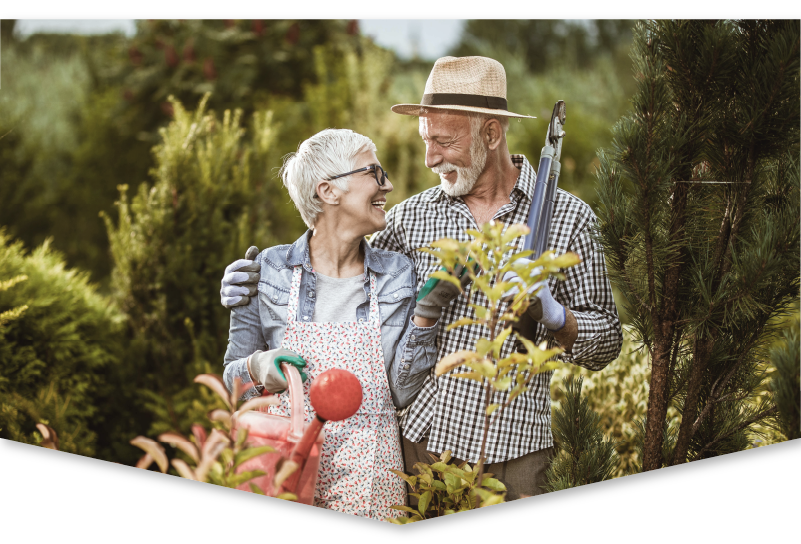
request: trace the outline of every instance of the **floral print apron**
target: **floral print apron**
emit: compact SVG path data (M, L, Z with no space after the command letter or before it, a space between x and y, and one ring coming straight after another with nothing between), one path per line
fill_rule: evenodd
M324 426L326 437L322 448L314 501L315 506L376 519L400 516L401 512L389 508L393 505L405 505L406 494L404 482L389 469L404 470L394 406L392 402L384 362L375 276L370 272L370 308L368 322L303 322L297 320L297 314L302 268L296 265L293 273L287 309L287 327L281 347L297 352L308 362L305 371L309 377L304 386L305 419L308 423L315 415L309 401L310 383L324 371L335 368L348 370L358 378L362 387L363 400L357 414L343 421L327 421ZM291 414L287 392L279 395L280 405L269 407L268 413L285 416Z

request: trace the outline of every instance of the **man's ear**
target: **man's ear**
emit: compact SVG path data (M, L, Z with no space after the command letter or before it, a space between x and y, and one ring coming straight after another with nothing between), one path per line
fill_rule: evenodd
M330 205L337 205L339 202L339 191L334 185L327 180L323 180L317 183L317 195L320 200Z
M484 125L482 132L489 149L494 151L500 144L503 138L503 132L500 123L497 119L492 118L487 120Z

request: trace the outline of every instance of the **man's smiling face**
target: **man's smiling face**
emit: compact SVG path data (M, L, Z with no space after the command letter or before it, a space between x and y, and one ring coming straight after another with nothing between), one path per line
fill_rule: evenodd
M419 116L419 133L426 146L425 165L440 176L442 191L451 196L462 196L470 192L484 169L487 152L486 147L480 139L480 132L474 135L470 119L467 115L448 112L430 111Z

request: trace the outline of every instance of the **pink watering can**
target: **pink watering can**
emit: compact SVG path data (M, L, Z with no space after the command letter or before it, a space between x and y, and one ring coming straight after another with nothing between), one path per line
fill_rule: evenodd
M257 485L268 495L274 496L284 492L294 492L299 503L312 504L319 466L320 453L325 437L323 426L326 421L337 421L349 418L358 411L362 401L362 387L355 375L343 369L331 369L314 378L309 393L311 404L317 415L310 423L304 423L303 386L298 370L290 364L282 363L281 367L287 379L291 410L291 417L279 416L260 411L252 411L242 414L238 419L238 425L248 428L248 441L251 446L271 445L276 452L264 454L249 460L238 467L237 473L254 470L262 470L266 474L241 485L237 489L250 491L249 482ZM282 458L291 460L298 464L298 469L288 477L277 490L273 485L277 464Z

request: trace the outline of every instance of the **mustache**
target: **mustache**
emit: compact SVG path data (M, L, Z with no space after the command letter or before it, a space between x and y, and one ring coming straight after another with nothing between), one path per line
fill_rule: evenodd
M449 163L443 162L441 164L431 168L431 172L438 174L447 174L454 171L458 171L458 167Z

